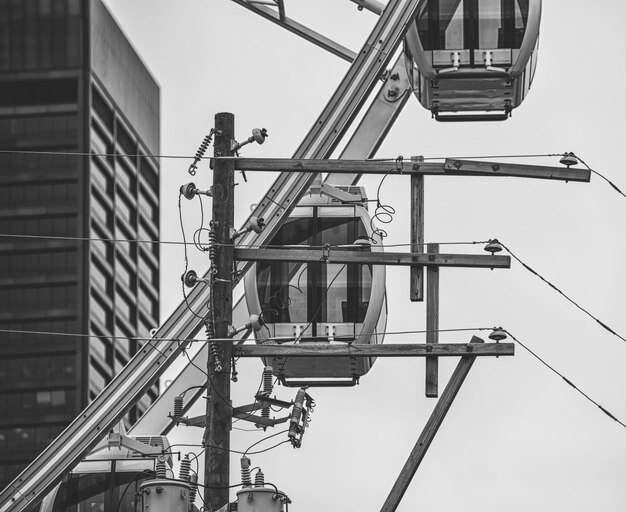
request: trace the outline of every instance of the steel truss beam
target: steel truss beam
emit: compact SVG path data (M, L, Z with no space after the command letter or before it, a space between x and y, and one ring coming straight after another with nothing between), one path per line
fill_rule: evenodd
M342 153L340 158L372 158L410 96L411 91L406 71L405 57L402 53L388 74L388 78L382 85ZM173 398L189 388L194 383L203 382L207 377L196 368L204 366L208 356L208 350L205 344L193 358L193 363L188 363L166 389L162 390L158 398L131 428L128 433L167 434L176 423L167 415L172 409ZM327 175L325 182L337 185L356 185L361 177L360 173ZM233 309L233 325L243 325L249 320L244 298L240 297ZM208 287L198 287L190 301L191 307L195 310L208 300ZM185 412L187 411L203 393L203 389L193 389L186 394ZM189 312L189 323L199 325L198 319ZM168 331L164 331L162 335L168 337ZM180 307L186 308L183 302Z
M201 300L206 294L198 285L155 334L153 343L158 343L158 348L148 343L62 433L24 470L0 493L0 512L18 512L35 502L47 492L97 444L172 363L187 345L177 340L192 338L203 325L200 321L190 321L189 307L198 312L205 302ZM346 132L380 77L416 15L420 0L391 0L344 78L294 156L298 158L328 158ZM282 173L252 215L261 216L272 219L269 228L259 235L242 236L239 242L243 245L262 244L274 234L315 179L316 174L304 173L299 176ZM247 264L241 271L246 272L252 264Z
M356 53L340 44L317 32L285 16L284 6L282 0L277 5L277 9L265 6L251 0L231 0L244 7L312 43L349 62L353 62L356 57Z

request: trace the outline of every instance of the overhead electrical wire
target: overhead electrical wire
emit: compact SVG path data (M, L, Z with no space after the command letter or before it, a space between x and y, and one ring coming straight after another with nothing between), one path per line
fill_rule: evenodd
M179 443L170 446L170 448L179 446L183 446L201 448L200 453L195 455L198 456L209 448L224 451L241 455L253 455L266 452L291 441L288 439L277 444L262 450L251 452L250 448L261 442L277 435L282 434L289 431L285 430L264 438L250 446L245 452L243 451L232 449L228 449L213 445L201 444ZM236 487L237 485L232 486Z
M571 154L577 159L592 173L596 175L608 183L617 193L626 198L626 194L610 180L605 176L597 171L591 169L587 163L579 156L573 153Z
M70 156L83 157L87 156L110 157L125 157L129 158L146 157L157 159L169 159L208 160L215 158L210 156L184 155L137 153L125 153L115 152L111 153L91 152L69 151L53 151L31 150L5 149L0 149L0 153L11 154L25 154L55 156ZM543 154L523 154L501 155L481 155L459 156L440 156L426 157L422 156L423 160L467 159L521 158L530 158L553 157L563 156L565 153L545 153ZM376 162L396 162L404 158L401 156L389 157L370 158L364 160Z
M510 158L531 158L554 157L563 156L565 153L546 153L544 154L524 154L502 155L489 155L467 156L455 156L433 157L423 157L424 160L435 160L456 159L460 160L465 159L481 159Z
M172 159L207 160L214 158L209 156L185 155L158 154L142 153L123 153L115 152L111 153L71 151L52 151L8 149L0 149L0 153L11 154L26 154L56 156L72 156L83 157L87 156L114 157L120 156L129 158L148 157L158 159ZM455 157L443 156L445 157L423 157L424 160L444 160L449 158L462 159L475 159L482 158L486 159L499 158L527 158L563 156L563 153L548 153L546 154L529 154L507 155L487 155ZM369 161L392 162L402 160L402 156L384 157L365 159Z
M181 233L183 238L184 256L184 270L183 277L187 274L189 265L187 251L187 246L182 213L182 206L181 202L183 194L180 190L178 198L178 204L179 220L181 229ZM184 279L181 278L181 283L182 293L184 300L186 306L189 312L191 313L197 318L204 320L206 318L192 309L189 303L185 287ZM200 200L202 199L198 196Z
M500 243L514 259L530 272L541 280L561 295L580 310L595 321L606 330L621 340L626 342L626 338L618 333L604 322L580 305L555 285L536 271L523 261L514 253L513 253L509 247L500 241Z
M87 156L110 157L126 157L130 158L145 157L157 159L186 159L194 161L209 160L215 157L184 155L172 155L141 153L132 154L128 153L105 153L93 152L49 151L8 149L0 149L0 154L14 154L58 156L70 156L83 157ZM539 158L565 156L565 153L545 153L541 154L526 154L451 156L421 157L424 161L453 159L464 160L487 159L534 158ZM621 195L626 198L626 194L610 180L605 176L589 167L582 158L572 153L591 172L604 180L617 192ZM403 157L398 155L397 157L381 158L374 158L366 159L367 161L396 162L396 172L393 174L402 174L402 167L398 168L398 162L402 163ZM281 204L276 203L279 207L284 208ZM274 202L271 198L267 197L268 200Z
M245 451L243 455L244 455L248 454L253 447L258 445L267 440L282 434L289 432L289 429L284 429L286 430L280 431L265 437L249 446ZM288 442L289 440L285 441Z
M180 245L182 246L193 245L203 252L207 252L198 238L193 241L187 243L186 238L182 241L149 240L126 238L121 239L117 238L83 237L58 236L52 235L34 235L22 234L0 233L0 238L40 239L49 240L97 242L120 243L142 243L149 244ZM338 249L347 248L346 244L303 245L293 246L289 245L241 244L222 244L218 243L217 246L224 247L249 248L265 248L272 249L291 248L314 249L322 249L327 246ZM464 241L412 243L384 244L384 248L403 247L409 247L413 245L425 246L431 243L435 243L439 245L473 245L486 244L490 240L481 240L479 241ZM201 230L206 232L207 228L198 228L194 234L198 234Z
M517 343L535 358L543 365L566 382L571 387L584 397L587 400L598 407L603 413L626 429L626 424L620 420L613 414L583 391L570 380L543 359L532 350L513 335L509 331L505 330L506 333Z
M154 342L168 342L207 343L207 340L191 338L159 338L136 336L105 335L44 331L40 331L13 329L0 329L0 333L15 334L24 334L40 336L61 336L85 338L104 338L114 340L124 340ZM423 334L431 332L463 332L493 330L493 327L473 327L471 328L457 328L430 330L415 330L395 331L385 332L385 336L416 334ZM235 341L231 338L214 338L215 341ZM377 333L363 333L373 335Z

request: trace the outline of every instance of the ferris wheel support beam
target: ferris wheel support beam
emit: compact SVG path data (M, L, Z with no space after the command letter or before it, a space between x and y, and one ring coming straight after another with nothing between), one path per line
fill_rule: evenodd
M306 40L349 62L353 62L356 57L356 53L340 44L317 32L285 16L285 10L282 0L277 4L277 9L273 9L249 0L231 0L234 2L267 19Z
M385 5L375 0L350 0L358 5L360 10L366 9L374 13L379 15L384 11Z
M39 499L48 491L97 444L171 364L188 345L187 339L199 331L201 323L189 315L189 309L198 308L202 303L196 301L207 295L197 286L187 298L155 333L155 339L162 339L158 351L144 347L109 384L49 446L0 493L0 512L18 512ZM379 79L415 17L420 0L391 0L337 89L295 154L295 158L327 158L337 146ZM263 244L272 237L317 176L311 173L294 174L282 173L251 215L271 219L262 234L250 233L237 240L240 245ZM253 265L249 262L241 271L245 273Z
M406 56L402 52L387 74L387 78L381 86L347 144L340 155L341 159L361 159L373 157L408 100L411 96L411 88L406 69ZM176 423L167 415L171 410L172 399L203 378L195 367L207 359L208 349L204 341L202 346L171 383L150 406L147 410L131 428L128 433L154 433L167 434ZM324 181L335 186L348 185L356 185L363 174L356 171L352 173L328 174ZM240 296L233 309L233 323L239 325L246 323L248 313L244 298ZM204 287L197 287L192 292L189 301L193 308L207 300ZM185 412L202 396L202 389L193 389L186 394L189 398L185 404Z

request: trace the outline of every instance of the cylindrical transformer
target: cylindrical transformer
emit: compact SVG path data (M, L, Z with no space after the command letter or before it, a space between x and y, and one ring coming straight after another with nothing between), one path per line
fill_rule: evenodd
M256 487L254 488L245 488L237 492L238 504L237 512L283 512L283 504L281 499L281 495L277 494L274 488L266 487Z
M188 483L165 479L156 479L143 482L140 486L140 490L143 500L143 505L142 512L188 512L189 506L189 498L191 487Z

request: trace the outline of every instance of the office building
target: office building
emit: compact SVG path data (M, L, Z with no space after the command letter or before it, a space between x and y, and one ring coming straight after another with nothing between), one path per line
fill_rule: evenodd
M122 240L154 240L159 238L159 165L151 155L159 154L159 86L101 0L0 0L0 461L0 486L4 487L67 426L143 344L134 338L145 337L158 323L159 245ZM157 395L156 385L128 415L127 421L133 422Z

